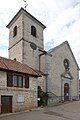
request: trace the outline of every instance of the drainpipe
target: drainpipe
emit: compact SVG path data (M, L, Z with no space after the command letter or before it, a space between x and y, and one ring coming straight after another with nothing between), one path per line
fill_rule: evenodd
M47 54L47 52L40 49L38 50L43 53L39 54L39 72L41 68L41 66L40 61L42 60L40 60L42 55Z
M48 74L46 74L46 107L48 104L48 96L47 92L48 94L48 88L47 90L48 86L47 84L48 80Z
M40 64L41 60L41 56L45 54L47 54L47 52L40 49L38 50L43 53L39 54L39 71L41 71L41 62ZM46 80L46 107L47 105L47 74L45 74Z
M62 74L61 77L61 102L63 100L62 95Z
M52 57L52 55L48 53L47 52L40 49L38 50L43 53L39 54L39 72L41 70L41 66L40 61L42 60L40 60L42 55L47 54ZM47 98L48 98L47 95L48 89L47 88L48 88L47 84L48 80L48 75L50 74L45 74L46 79L46 107L48 103Z

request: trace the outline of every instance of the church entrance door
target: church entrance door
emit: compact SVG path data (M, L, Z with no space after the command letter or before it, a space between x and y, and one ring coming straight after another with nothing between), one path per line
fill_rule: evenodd
M64 100L67 101L69 100L69 85L70 84L66 83L64 85Z

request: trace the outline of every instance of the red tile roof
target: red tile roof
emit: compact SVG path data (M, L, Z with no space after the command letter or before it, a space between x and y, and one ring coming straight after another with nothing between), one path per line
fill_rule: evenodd
M24 64L21 64L20 62L13 60L2 57L0 57L0 69L9 70L22 73L31 75L36 76L38 77L39 75L39 73L35 72L37 71L28 66Z

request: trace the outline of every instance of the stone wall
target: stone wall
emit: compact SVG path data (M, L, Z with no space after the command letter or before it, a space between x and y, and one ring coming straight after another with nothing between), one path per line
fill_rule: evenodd
M34 21L30 18L24 14L24 18L23 16L24 21L23 28L24 28L23 31L24 34L23 35L24 40L25 40L23 44L23 63L28 65L35 69L39 70L39 53L40 55L39 49L43 49L43 28L35 21ZM35 38L32 34L31 36L31 28L32 24L36 29L36 36ZM33 50L30 46L30 44L31 42L35 43L37 47L36 50Z
M30 83L29 89L23 88L9 87L7 87L7 77L6 72L0 71L0 78L1 76L0 81L0 106L1 104L1 96L12 96L12 112L20 111L35 108L37 107L37 78L31 77L30 78L29 85Z
M10 28L9 33L9 58L13 60L15 58L20 62L22 62L22 44L21 40L23 36L23 31L22 33L23 29L23 24L22 26L23 22L23 13L17 20L16 18L16 22L15 20ZM17 26L17 35L15 36L13 36L13 31L15 26Z
M48 59L50 59L49 61L53 60L52 61L50 64L51 64L51 68L49 67L48 69L48 66L46 67L48 74L49 72L48 77L48 89L52 94L53 92L56 96L60 96L63 95L64 97L64 93L60 93L63 92L64 92L64 88L60 88L62 87L60 86L64 87L65 82L66 83L69 83L70 87L69 89L71 89L70 94L70 95L72 98L73 99L75 95L76 99L77 99L79 94L79 86L78 88L79 82L78 84L79 80L78 82L79 78L79 73L76 63L72 54L70 50L70 49L66 43L64 44L63 44L60 46L59 46L49 53L52 54L52 58L48 57ZM68 80L67 78L63 83L63 85L60 84L62 84L61 75L63 73L65 73L65 68L63 62L66 57L68 59L70 63L70 67L69 71L73 78L70 84L69 78Z
M16 19L11 26L9 32L9 58L12 59L16 58L17 60L18 61L24 64L26 64L35 69L38 69L39 71L39 49L44 49L43 40L43 28L37 21L33 21L35 20L29 17L31 16L27 16L27 15L23 13L17 18L16 16ZM31 26L35 26L36 30L36 36L35 38L32 34L31 36ZM30 45L31 42L35 43L37 47L37 49L35 50L32 49ZM13 30L16 25L17 27L17 34L14 38L13 35Z

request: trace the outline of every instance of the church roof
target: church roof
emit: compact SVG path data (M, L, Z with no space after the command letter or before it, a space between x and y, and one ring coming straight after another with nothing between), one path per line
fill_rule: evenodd
M8 70L17 72L25 74L30 74L28 75L39 77L39 72L38 74L35 70L28 66L24 64L22 64L19 62L15 60L7 59L9 58L0 57L0 69L3 70Z
M42 24L42 23L29 13L24 9L22 7L13 18L6 27L10 28L10 27L16 20L22 13L26 14L28 17L32 19L36 22L44 29L46 28L46 26Z
M47 51L47 53L51 54L53 52L62 46L62 45L67 44L68 47L71 53L76 65L79 71L79 67L76 60L72 51L68 42L69 41L66 41L56 47L53 48Z

